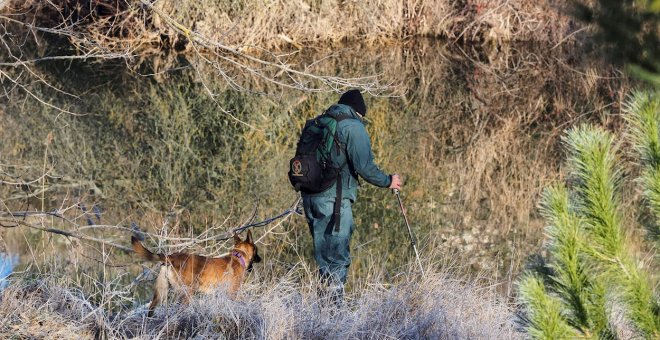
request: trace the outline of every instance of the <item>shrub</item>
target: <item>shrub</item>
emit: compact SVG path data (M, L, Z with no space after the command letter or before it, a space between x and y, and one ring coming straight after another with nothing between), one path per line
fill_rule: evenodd
M660 337L660 306L657 294L653 289L652 278L639 264L626 240L623 228L632 228L622 222L620 193L623 169L618 145L613 134L592 126L581 126L568 131L564 143L568 151L568 186L559 184L547 189L542 197L541 210L548 224L546 228L548 261L543 271L531 270L524 276L520 284L521 299L527 310L527 330L533 337L546 338L565 337L572 332L587 337L616 338L628 331L650 339ZM636 94L631 97L627 105L631 140L640 154L645 168L641 183L655 215L659 217L657 206L656 175L658 168L658 115L657 94ZM618 310L624 310L623 322L614 322Z

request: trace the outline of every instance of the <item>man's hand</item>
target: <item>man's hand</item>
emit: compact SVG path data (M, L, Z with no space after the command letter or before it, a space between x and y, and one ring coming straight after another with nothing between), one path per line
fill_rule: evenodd
M400 177L398 174L394 174L390 177L392 177L392 180L390 185L389 188L392 189L400 190L402 185L402 182Z

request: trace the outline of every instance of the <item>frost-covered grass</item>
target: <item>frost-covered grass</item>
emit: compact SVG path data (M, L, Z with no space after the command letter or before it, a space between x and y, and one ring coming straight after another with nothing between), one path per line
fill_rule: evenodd
M448 272L430 272L423 279L412 274L402 275L397 284L387 285L372 281L360 282L353 291L348 291L345 305L339 308L318 297L314 274L306 278L282 277L259 277L256 273L248 281L236 300L229 299L220 291L211 296L195 296L189 305L181 304L173 295L168 305L157 308L153 318L147 318L144 302L130 297L130 291L83 292L79 287L65 285L62 281L47 275L34 278L16 278L0 296L0 333L26 337L53 337L73 338L101 336L109 338L180 338L325 339L418 339L512 339L522 336L514 330L512 310L498 298L492 286L482 286L472 280L456 278ZM108 311L112 299L123 302L121 307Z

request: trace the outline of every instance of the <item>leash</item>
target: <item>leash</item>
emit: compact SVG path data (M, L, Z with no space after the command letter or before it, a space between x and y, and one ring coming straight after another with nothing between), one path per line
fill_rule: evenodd
M424 276L424 270L420 258L416 245L416 239L408 220L405 210L403 206L402 200L398 189L393 189L393 193L396 195L405 223L407 227L412 246L415 254L418 265L419 265L422 276Z

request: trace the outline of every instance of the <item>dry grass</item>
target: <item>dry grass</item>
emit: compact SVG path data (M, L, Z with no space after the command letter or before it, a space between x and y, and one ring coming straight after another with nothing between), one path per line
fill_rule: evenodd
M297 47L335 43L348 40L355 40L370 44L378 44L418 37L440 37L452 40L499 43L514 41L557 41L564 36L568 19L561 14L561 8L548 1L533 2L520 0L476 1L365 1L355 2L310 0L306 1L277 1L268 3L233 1L220 6L211 6L204 2L189 2L180 7L163 1L158 4L163 10L203 34L234 46L255 46L268 48Z
M219 2L203 1L158 1L155 6L155 12L139 0L92 1L83 6L76 0L48 2L32 1L13 1L4 8L5 13L20 21L50 28L67 28L65 37L78 47L90 44L116 52L137 51L142 55L163 50L187 51L190 30L234 48L300 49L304 46L331 45L348 40L360 41L369 44L380 44L417 37L440 37L450 40L499 44L504 42L523 41L557 42L570 33L567 29L570 20L562 14L564 2L513 0L484 1L480 0L454 1L361 1L357 2L308 0L302 1L278 1L262 2L231 0ZM174 26L168 19L178 22Z
M190 305L179 305L174 298L168 306L157 308L154 318L147 319L144 306L132 297L130 289L118 285L112 293L100 290L85 291L71 282L65 283L47 275L31 280L15 277L14 281L0 296L0 332L36 338L59 337L64 338L102 336L110 338L178 338L307 339L381 339L385 338L408 339L423 338L446 339L512 339L521 337L513 328L511 307L498 300L492 288L460 279L448 272L432 272L422 279L415 278L414 273L403 273L396 285L383 285L377 276L367 279L363 288L349 292L346 305L339 310L318 298L316 292L316 283L300 263L295 270L283 276L276 276L257 266L237 300L229 300L220 290L216 295L194 298ZM122 306L110 312L107 302L122 296ZM104 293L106 305L95 301L104 301ZM102 287L104 282L99 282L97 287Z

